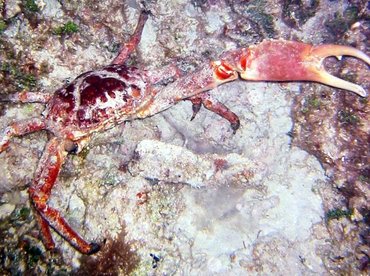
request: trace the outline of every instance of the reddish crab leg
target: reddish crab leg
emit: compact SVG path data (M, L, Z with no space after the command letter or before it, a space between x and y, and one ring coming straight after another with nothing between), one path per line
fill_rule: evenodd
M262 81L312 81L351 91L363 97L367 96L365 90L360 86L333 76L328 73L323 66L323 62L326 57L333 56L340 57L344 55L358 58L370 65L370 58L364 53L352 47L336 45L330 45L314 46L299 42L280 40L268 40L256 45L228 52L222 55L219 65L223 66L227 65L240 73L240 77L245 80Z
M76 144L68 140L62 142L59 138L54 138L48 142L43 155L38 165L33 183L29 189L30 198L36 210L36 217L38 221L40 229L45 246L49 249L54 249L54 243L50 231L50 227L54 228L57 232L79 251L86 254L93 254L99 250L99 246L94 243L89 243L82 239L68 224L62 217L58 211L48 206L47 202L50 196L53 187L55 183L61 167L68 152L72 144ZM6 128L3 136L0 141L0 152L4 151L7 147L12 137L16 136L20 136L28 133L46 129L46 124L44 120L40 118L34 118L29 120L21 122L15 122ZM84 139L78 142L81 148L85 141Z
M30 103L47 103L53 95L51 94L44 93L38 92L18 92L20 93L16 93L8 95L0 95L0 102L11 102Z
M16 136L20 136L25 134L42 130L46 128L46 125L44 120L40 118L34 118L26 121L16 122L8 126L5 130L3 135L0 140L0 153L6 149L7 148L12 137Z
M189 99L193 104L193 114L191 118L191 120L193 120L200 109L202 105L207 109L215 113L229 121L234 134L235 134L237 130L240 126L240 121L237 115L230 110L230 109L220 102L212 97L208 92L200 94L194 97L189 98Z
M45 246L49 249L54 249L54 243L50 231L50 226L56 231L74 247L82 253L87 254L92 254L96 252L100 249L99 245L95 243L91 243L87 242L76 233L69 225L57 210L51 207L47 203L54 185L58 176L61 167L68 153L65 149L65 142L58 138L52 138L47 144L43 155L38 166L33 183L29 189L30 198L38 214L38 219Z
M139 18L138 23L135 30L133 35L131 36L130 40L122 45L121 50L117 57L110 63L112 64L123 64L134 50L136 49L138 44L139 44L144 26L148 18L148 12L146 11L142 11Z
M212 89L224 83L238 79L238 73L229 66L212 62L199 70L186 75L178 79L174 82L164 87L159 91L155 92L153 98L142 109L138 111L137 116L139 118L144 118L155 114L165 110L182 100L188 99L201 93Z
M147 71L147 75L151 83L155 85L163 85L167 83L170 83L182 76L182 73L180 69L174 64L169 64L162 67L163 68L158 68L154 70L151 70Z

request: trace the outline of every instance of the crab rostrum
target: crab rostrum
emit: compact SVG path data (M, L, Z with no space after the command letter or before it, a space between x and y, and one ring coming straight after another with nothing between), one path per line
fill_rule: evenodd
M52 250L55 246L49 228L53 229L81 253L90 254L97 252L100 246L96 243L86 241L70 227L59 211L48 205L50 195L67 154L80 152L93 133L106 130L126 121L151 116L168 108L182 100L189 100L193 102L193 119L202 105L228 120L234 132L239 128L239 118L225 106L211 97L208 91L220 84L240 78L255 81L314 81L354 92L364 97L367 93L359 86L332 76L325 71L322 62L328 56L350 55L361 59L370 65L370 58L360 51L352 47L331 45L313 46L298 42L279 40L270 40L248 47L225 52L218 61L210 62L194 72L182 76L174 65L169 65L154 72L126 66L124 63L140 41L142 31L148 16L147 12L142 12L135 31L130 40L123 45L119 54L110 65L82 74L69 84L59 89L53 94L23 92L2 97L1 101L20 102L40 102L46 104L46 109L42 116L21 122L15 122L6 128L0 138L0 153L7 148L12 137L46 129L54 136L48 142L36 170L33 182L29 188L29 194L46 248ZM170 78L174 80L165 86L162 81Z

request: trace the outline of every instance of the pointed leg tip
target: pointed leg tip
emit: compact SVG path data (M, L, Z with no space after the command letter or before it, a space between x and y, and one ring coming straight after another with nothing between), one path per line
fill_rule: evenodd
M364 98L368 96L368 94L364 89L360 89L357 94Z
M238 121L231 123L231 127L233 131L234 136L235 135L237 130L238 130L240 126L240 122L238 119Z
M141 10L141 14L143 14L143 16L148 17L148 16L152 16L153 15L151 11L148 9L145 8Z
M200 103L195 103L193 102L192 108L193 112L192 116L190 120L191 121L193 121L196 116L200 110L202 104Z
M193 114L191 118L190 117L190 121L193 121L195 119L196 115L197 114Z
M57 250L53 241L54 240L49 240L51 241L43 241L44 243L45 248L49 251L52 252L56 252Z
M5 143L5 144L0 145L0 153L4 152L8 147L9 145L9 143Z
M91 255L97 253L101 248L101 246L99 244L95 243L90 243L90 250L87 252L86 253L87 255Z

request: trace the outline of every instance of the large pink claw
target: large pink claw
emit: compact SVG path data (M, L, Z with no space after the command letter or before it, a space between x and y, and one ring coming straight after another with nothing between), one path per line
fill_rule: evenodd
M360 86L341 79L329 74L323 66L323 62L326 57L333 56L339 57L344 56L352 56L362 60L370 66L370 58L364 53L352 47L336 45L327 45L315 46L299 42L280 40L268 40L256 45L227 52L223 54L215 70L223 71L225 66L230 67L239 72L241 79L256 81L312 81L351 91L363 97L367 95L366 91ZM227 74L223 77L221 73L220 78L228 78Z

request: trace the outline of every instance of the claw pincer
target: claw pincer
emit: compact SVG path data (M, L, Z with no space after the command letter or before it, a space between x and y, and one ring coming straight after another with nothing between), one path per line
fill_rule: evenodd
M366 54L355 48L337 45L325 45L315 46L299 42L282 40L266 40L259 44L248 47L230 51L223 54L218 62L214 66L217 77L224 80L229 78L228 74L225 74L225 67L230 68L239 73L241 79L252 81L311 81L321 83L338 88L351 91L363 97L367 95L366 91L362 87L329 74L324 67L323 62L326 57L333 56L340 57L345 55L355 57L370 65L370 59Z

